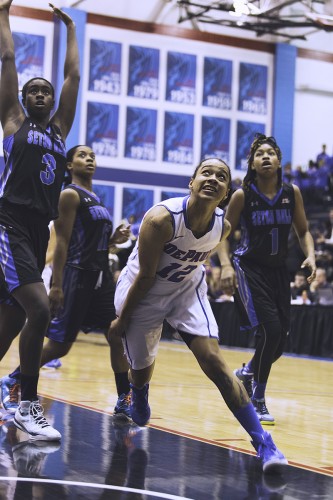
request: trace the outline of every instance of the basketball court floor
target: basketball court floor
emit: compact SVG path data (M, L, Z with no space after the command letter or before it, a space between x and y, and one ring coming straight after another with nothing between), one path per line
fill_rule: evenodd
M287 457L290 464L281 476L263 475L248 436L229 411L214 386L201 372L189 350L180 341L161 342L150 393L152 417L149 425L145 428L117 422L112 415L116 397L113 375L109 366L109 351L103 336L97 334L81 335L59 370L42 370L40 378L40 394L47 418L62 434L61 444L27 441L27 435L16 429L10 417L5 417L0 426L0 500L120 499L125 500L166 499L225 500L333 499L333 401L332 392L333 361L284 356L274 367L269 384L267 404L276 421L276 425L268 429L279 447ZM222 348L230 367L237 367L251 355L251 351ZM1 365L1 376L6 374L17 365L17 348L14 344Z

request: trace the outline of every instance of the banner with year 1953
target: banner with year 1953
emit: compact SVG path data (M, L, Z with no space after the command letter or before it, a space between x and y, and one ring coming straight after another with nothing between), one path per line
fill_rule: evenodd
M88 89L92 91L105 93L119 95L121 91L121 49L122 47L120 43L111 42L103 40L90 39L90 54L89 77L89 84Z
M26 82L32 78L44 75L44 61L45 37L31 34L14 32L13 37L15 49L15 59L18 76L19 89L21 89Z
M267 78L268 70L267 66L248 63L240 63L239 82L239 91L238 110L251 113L265 115L267 114Z

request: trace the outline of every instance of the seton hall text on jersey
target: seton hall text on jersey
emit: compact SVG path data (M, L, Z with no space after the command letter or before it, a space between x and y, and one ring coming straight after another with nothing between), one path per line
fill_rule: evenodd
M290 209L276 209L274 210L258 210L252 212L252 224L255 226L269 225L276 224L292 224L292 217Z
M54 143L46 133L42 133L36 130L29 130L28 134L27 135L27 143L37 145L45 148L51 151L55 151L59 153L63 154L63 150L60 142L60 147L55 141Z
M181 261L196 262L201 262L205 261L208 257L212 251L204 252L198 252L195 250L188 250L184 251L178 248L176 245L170 243L165 245L164 252L168 254L174 258Z

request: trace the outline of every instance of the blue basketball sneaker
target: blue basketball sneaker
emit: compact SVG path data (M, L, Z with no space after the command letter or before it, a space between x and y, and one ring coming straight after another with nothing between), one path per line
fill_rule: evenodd
M114 409L114 415L117 419L130 420L131 420L131 410L130 406L131 402L131 392L130 392L126 394L121 394L118 399L116 405Z
M284 455L278 449L274 443L272 438L270 434L266 431L262 434L256 433L252 433L251 435L253 439L251 442L257 452L257 458L261 460L263 468L263 472L268 473L281 473L286 465L288 465L288 462Z
M139 389L130 384L131 390L131 403L130 407L132 420L139 426L143 426L147 424L150 418L151 412L150 407L148 403L148 398L149 384L145 384L143 388Z
M9 413L14 414L19 407L19 403L20 383L16 379L9 376L6 376L1 378L0 382L1 398L2 407Z
M61 361L58 359L54 359L50 361L42 366L43 369L59 369L62 365Z

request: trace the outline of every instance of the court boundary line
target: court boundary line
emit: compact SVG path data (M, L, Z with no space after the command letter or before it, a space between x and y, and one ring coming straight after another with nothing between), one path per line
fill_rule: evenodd
M131 493L137 493L155 497L162 498L168 500L195 500L188 497L178 496L165 493L166 494L153 491L124 487L103 484L83 482L79 481L57 480L48 479L40 478L22 477L0 476L0 481L11 481L28 482L50 484L55 484L71 486L78 486L83 487L121 491Z

